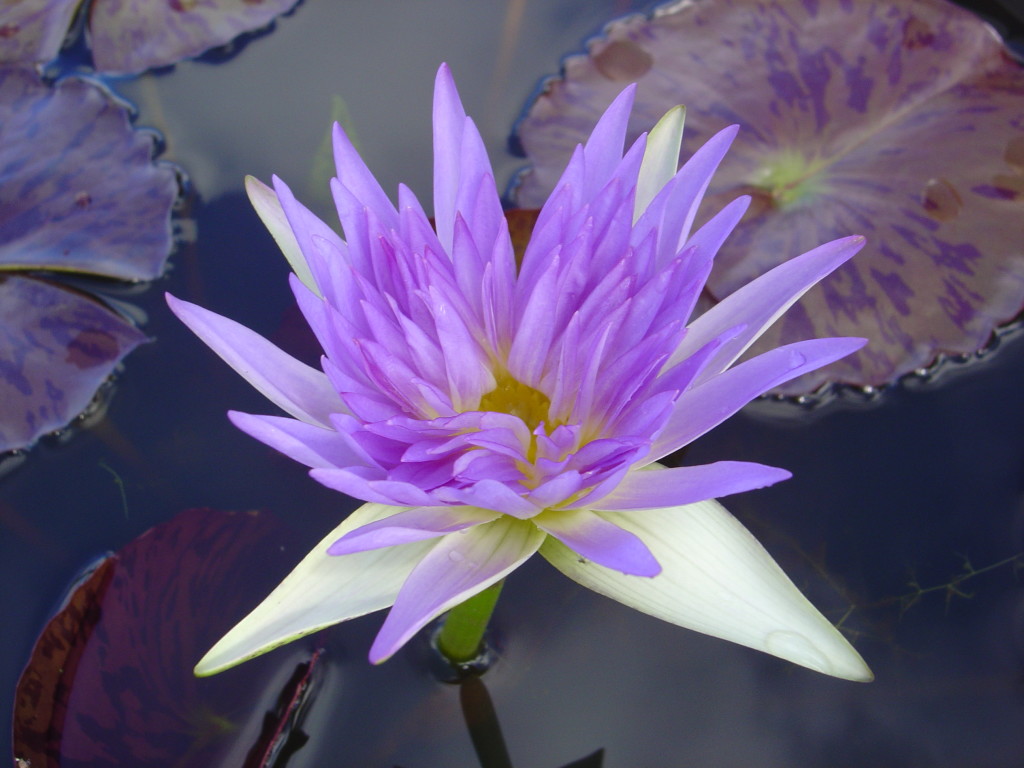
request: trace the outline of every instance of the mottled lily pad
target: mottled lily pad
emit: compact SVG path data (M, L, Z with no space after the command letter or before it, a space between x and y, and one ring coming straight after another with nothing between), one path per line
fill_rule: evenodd
M51 88L29 67L0 67L0 319L0 452L27 447L42 435L66 425L89 404L94 393L126 354L145 339L131 322L94 299L50 281L37 279L40 273L78 273L132 281L158 277L172 248L171 210L180 193L177 173L170 165L153 162L154 136L132 129L127 110L97 86L78 79L65 80Z
M82 0L0 0L0 62L46 62L56 57L67 34L72 18Z
M262 768L287 736L288 725L314 682L313 667L320 655L298 649L255 662L261 667L201 680L194 677L191 667L239 610L243 610L287 570L292 553L282 546L282 526L266 513L189 510L150 530L99 564L44 629L17 687L13 728L14 755L34 766L137 768L180 765Z
M97 85L77 79L64 80L51 88L29 68L0 68L0 269L40 269L81 272L126 280L146 280L159 276L172 244L170 213L179 191L176 174L169 165L152 163L154 136L132 129L128 111Z
M38 436L64 427L88 407L100 383L104 381L125 355L145 340L145 336L121 317L86 295L40 280L14 275L0 278L0 452L30 445Z
M198 55L211 48L225 44L242 34L259 29L296 5L297 0L94 0L90 12L88 31L95 66L99 72L136 73L150 68L164 66Z
M239 36L267 26L278 16L292 9L299 0L92 0L88 7L87 38L92 51L94 67L100 72L116 74L134 74L153 68L170 65L230 42ZM75 12L83 0L0 0L4 16L0 21L0 62L45 63L56 58Z
M853 233L866 234L869 244L855 259L810 292L759 344L765 348L810 336L853 335L871 339L865 350L792 383L786 393L809 392L828 380L877 386L930 363L942 354L969 354L986 345L995 327L1015 317L1024 305L1024 73L989 27L973 15L943 0L689 0L656 10L652 16L632 16L608 25L602 38L590 41L588 54L567 58L562 78L550 81L517 127L517 140L534 165L514 192L519 206L536 207L543 201L576 144L627 81L640 83L630 131L634 136L647 129L673 104L687 105L684 157L724 125L738 123L742 130L712 184L704 216L741 193L753 196L751 209L722 250L707 287L717 301L765 270L822 242Z

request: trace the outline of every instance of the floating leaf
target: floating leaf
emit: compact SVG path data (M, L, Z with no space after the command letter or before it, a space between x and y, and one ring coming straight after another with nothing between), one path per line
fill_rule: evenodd
M267 25L276 17L296 6L297 0L164 0L94 0L90 12L88 32L95 65L98 71L130 74L175 63L198 55L209 49L229 42L243 33L251 32Z
M126 109L95 84L70 78L50 88L31 68L0 68L0 269L41 269L82 272L127 280L145 280L159 276L172 244L170 213L179 191L175 171L166 164L153 164L154 136L133 129Z
M114 572L116 562L115 558L106 558L88 571L58 613L49 623L35 646L32 660L19 681L15 702L14 735L16 760L30 766L59 766L59 740L67 713L68 686L76 673L81 655L100 618L100 605Z
M88 407L98 387L125 355L145 340L145 336L122 318L90 297L37 279L13 275L0 278L0 453L31 444L37 437L65 426Z
M0 62L46 62L56 57L67 34L72 19L81 0L0 0L3 15L0 21Z
M201 681L193 676L192 667L238 609L243 610L287 568L290 553L283 551L281 526L263 512L236 513L200 509L187 511L147 532L101 563L43 630L16 690L13 736L15 756L36 768L94 766L137 768L180 765L262 768L286 739L288 724L309 692L315 660L302 652L271 659L261 670Z
M87 34L96 70L106 73L135 74L153 68L170 65L228 43L241 35L259 30L296 6L299 0L93 0L88 8ZM44 63L56 58L72 19L82 0L0 0L4 16L0 23L0 62L19 63Z
M815 336L867 336L871 343L860 352L792 383L786 393L808 392L828 380L877 386L932 362L940 354L970 354L986 344L994 328L1019 314L1024 298L1024 70L1012 60L993 31L973 15L943 0L689 0L656 10L651 17L633 16L608 25L603 38L590 41L588 54L567 58L562 79L550 81L517 127L517 140L533 163L514 194L520 206L536 206L545 198L574 146L589 133L597 116L629 80L640 83L630 133L648 130L667 109L681 102L687 106L684 157L724 125L740 123L740 134L713 181L704 216L741 193L754 196L751 209L721 251L707 287L716 301L771 267L824 241L854 233L867 235L869 245L857 257L813 289L761 341L755 350Z
M170 214L179 193L178 175L170 165L153 162L154 136L132 129L127 110L96 85L76 79L65 80L50 88L32 68L0 67L0 319L0 452L27 447L42 435L66 425L89 405L95 392L125 355L146 338L131 323L96 300L52 282L17 275L22 271L74 272L124 280L152 279L160 274L173 245Z

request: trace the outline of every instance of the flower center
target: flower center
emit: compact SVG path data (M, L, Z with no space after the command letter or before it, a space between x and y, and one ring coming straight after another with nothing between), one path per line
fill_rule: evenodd
M508 413L519 418L533 431L543 422L547 422L549 417L550 399L541 392L517 380L504 372L497 377L497 386L482 396L479 405L479 410Z

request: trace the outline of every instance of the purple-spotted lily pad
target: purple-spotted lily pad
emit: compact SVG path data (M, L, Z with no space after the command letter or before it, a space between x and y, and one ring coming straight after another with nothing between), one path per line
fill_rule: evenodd
M95 68L104 73L133 74L152 68L170 65L230 42L240 35L260 29L295 6L299 0L92 0L88 9L87 34ZM0 62L47 62L55 58L67 33L71 19L81 0L2 0L4 19L0 21Z
M0 452L31 444L37 437L65 426L90 405L98 386L125 355L145 340L145 336L121 317L86 295L37 279L12 275L0 278Z
M0 0L0 62L47 62L56 57L67 34L72 18L82 0Z
M177 174L170 165L153 163L154 137L132 129L127 111L97 86L73 78L48 87L32 69L0 66L0 319L0 452L26 447L42 435L67 424L89 404L93 394L126 354L145 339L132 323L91 298L39 277L39 273L78 273L134 281L158 277L173 245L170 213L179 193Z
M88 29L95 67L101 72L136 73L154 67L165 66L198 55L211 48L225 44L242 34L256 30L269 24L274 18L295 6L299 0L93 0Z
M263 768L286 740L289 727L314 684L313 668L320 656L300 649L255 661L261 665L208 679L196 679L192 665L227 626L231 616L247 607L286 570L293 555L282 543L282 525L265 513L188 510L149 531L100 563L43 630L16 690L13 732L14 755L36 768L203 766L207 768Z
M759 343L765 348L814 336L845 335L869 337L871 343L862 351L791 384L786 393L808 392L826 381L878 386L928 364L941 354L968 354L987 344L994 327L1015 317L1024 305L1024 69L1012 60L993 31L975 16L943 0L690 0L609 24L603 37L590 42L588 54L567 58L562 78L550 81L518 126L518 139L533 164L514 194L521 207L541 204L576 144L588 134L597 116L628 81L640 83L630 132L647 131L666 110L679 103L687 105L684 157L722 127L738 122L740 133L712 183L705 216L741 193L753 196L752 207L720 253L707 287L716 301L771 267L824 241L850 234L867 235L869 245L854 259L809 292Z
M29 68L0 68L0 269L40 269L81 272L126 280L149 280L160 274L172 244L170 212L179 190L175 171L167 164L153 164L154 136L132 129L128 111L97 85L78 79L63 80L51 88Z

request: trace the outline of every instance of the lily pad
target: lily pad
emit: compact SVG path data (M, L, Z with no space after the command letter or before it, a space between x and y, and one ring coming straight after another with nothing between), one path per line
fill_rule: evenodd
M0 62L47 62L56 57L67 34L74 14L82 0L2 0L3 17L0 21Z
M291 10L300 0L92 0L88 7L87 34L95 68L101 72L115 74L134 74L153 68L167 66L201 54L268 25L278 16ZM55 58L69 30L70 23L82 0L3 0L5 18L0 25L0 62L46 63Z
M630 134L648 130L671 105L687 105L684 157L720 128L736 122L742 129L710 187L704 217L742 193L754 197L750 210L721 250L707 286L715 302L764 271L825 241L851 234L865 234L869 244L857 257L813 289L759 343L757 350L816 336L846 335L869 337L866 349L790 384L785 394L807 393L828 381L877 387L946 355L967 355L986 345L995 327L1014 318L1024 306L1024 73L992 30L974 15L942 0L689 0L611 23L601 38L590 41L587 54L567 58L561 78L550 80L517 127L516 140L533 164L514 190L515 201L527 209L541 204L575 146L626 82L639 82Z
M152 162L155 146L153 134L132 129L128 110L95 84L77 79L62 80L51 88L29 67L0 68L0 269L40 269L81 272L126 280L149 280L159 275L173 244L169 213L178 195L177 175L171 166Z
M37 279L13 275L0 278L0 453L31 444L37 437L65 426L89 406L98 387L129 352L145 340L145 336L121 317L86 295Z
M90 13L87 31L97 71L129 74L175 63L198 55L209 49L229 42L244 33L251 32L265 26L297 4L297 0L157 0L94 0Z
M170 215L179 194L178 174L171 165L153 162L154 136L132 128L127 110L96 85L73 78L50 87L32 69L23 67L0 67L0 320L0 452L28 447L40 436L66 425L88 406L94 394L128 352L146 339L132 323L94 298L39 277L40 273L77 273L129 281L152 279L160 274L173 245Z
M180 765L262 768L281 748L303 702L315 686L314 667L321 655L300 650L271 658L259 668L207 680L195 679L191 667L206 648L227 626L228 617L255 599L287 567L290 554L282 549L282 526L266 513L194 509L152 529L98 565L44 629L17 687L13 728L14 756L33 766L135 768Z

